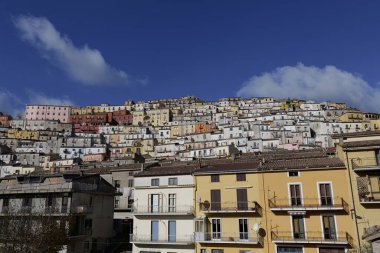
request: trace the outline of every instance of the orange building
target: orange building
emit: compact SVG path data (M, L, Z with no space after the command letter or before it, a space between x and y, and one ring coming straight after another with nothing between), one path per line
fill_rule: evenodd
M215 124L209 124L208 122L204 123L203 122L199 122L195 124L195 133L207 133L212 132L215 128Z

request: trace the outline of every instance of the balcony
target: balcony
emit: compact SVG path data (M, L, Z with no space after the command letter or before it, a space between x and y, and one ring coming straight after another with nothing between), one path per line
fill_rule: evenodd
M244 244L259 245L263 245L263 239L261 236L257 235L252 235L248 233L219 233L215 232L209 233L202 233L196 232L195 239L196 242L203 244Z
M346 232L331 233L325 234L321 231L320 232L314 231L307 232L303 233L294 234L289 231L272 231L271 236L272 242L277 243L281 243L288 244L286 243L309 244L322 244L345 245L353 245L353 238Z
M194 211L193 207L191 206L134 206L133 209L133 213L136 215L145 215L143 216L152 215L156 215L154 216L163 215L193 215Z
M374 171L380 171L380 158L379 160L376 158L358 158L352 160L352 167L355 172L362 172L367 171L365 172Z
M142 244L163 245L182 245L186 246L187 245L193 245L194 243L194 236L192 235L181 235L177 236L177 235L169 237L163 238L153 238L151 234L147 235L140 235L130 234L130 242L136 244Z
M15 208L17 207L11 208L6 206L1 208L0 216L6 216L10 215L21 216L39 216L43 215L54 216L64 216L72 214L77 215L83 215L92 212L92 207L91 207L83 205L81 206L73 206L70 210L65 206L56 207L52 206L48 207L40 207L32 206L34 207L28 206L21 207Z
M297 201L288 198L278 199L277 198L269 199L268 202L269 208L273 211L308 211L331 210L343 210L349 213L349 205L344 199L339 197L333 198L323 198L325 199L317 198L298 198ZM296 202L298 203L291 203Z
M357 184L359 199L361 204L364 205L379 205L380 203L380 194L378 178L377 176L369 177L371 176L366 176L364 177L357 177Z
M256 201L250 202L210 202L206 201L202 203L201 204L200 208L203 213L208 214L237 213L246 213L261 214L261 207Z

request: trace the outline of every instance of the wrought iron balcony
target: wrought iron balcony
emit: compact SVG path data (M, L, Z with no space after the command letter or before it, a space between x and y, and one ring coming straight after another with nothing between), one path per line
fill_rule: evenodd
M256 201L246 202L210 202L206 201L201 203L200 208L202 212L207 214L218 213L218 214L223 213L254 213L261 214L261 207Z
M150 234L146 235L137 234L130 234L130 241L131 243L140 244L153 244L155 245L160 244L171 245L169 244L176 245L190 245L194 244L194 235L181 235L165 236L165 238L161 238L159 234L157 238L156 238Z
M194 211L193 206L186 206L188 205L182 206L142 206L138 205L133 207L133 211L132 212L136 215L193 215Z
M260 235L256 234L252 234L247 232L241 233L224 233L218 232L206 233L196 232L195 235L195 241L199 243L205 243L226 244L261 244L262 246L263 240L263 239Z
M353 239L350 234L346 232L330 233L324 233L321 231L310 231L303 233L293 233L290 231L272 231L271 236L272 242L277 243L288 243L311 244L330 244L349 245L353 246Z
M358 158L352 160L352 167L355 172L374 171L379 171L380 169L380 160L379 160L376 158Z
M294 199L286 198L280 198L282 199L277 198L269 199L268 202L269 208L273 211L307 211L330 210L343 210L349 213L349 206L347 202L343 198L337 197L334 198L330 197L326 197L324 198L292 198Z

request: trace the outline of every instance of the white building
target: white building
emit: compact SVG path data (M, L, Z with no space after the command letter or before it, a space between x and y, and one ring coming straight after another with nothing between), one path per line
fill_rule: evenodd
M194 200L194 181L192 173L195 169L194 165L190 166L153 167L135 175L134 205L133 210L134 217L133 222L133 235L131 235L131 241L133 244L133 253L145 252L149 252L158 247L161 253L178 252L186 253L194 252L194 224L193 220L194 216L193 204Z

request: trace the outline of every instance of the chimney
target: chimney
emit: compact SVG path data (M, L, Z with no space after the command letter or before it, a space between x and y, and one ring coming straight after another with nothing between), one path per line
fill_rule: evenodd
M141 169L140 169L142 172L145 168L145 163L142 163L141 165Z

